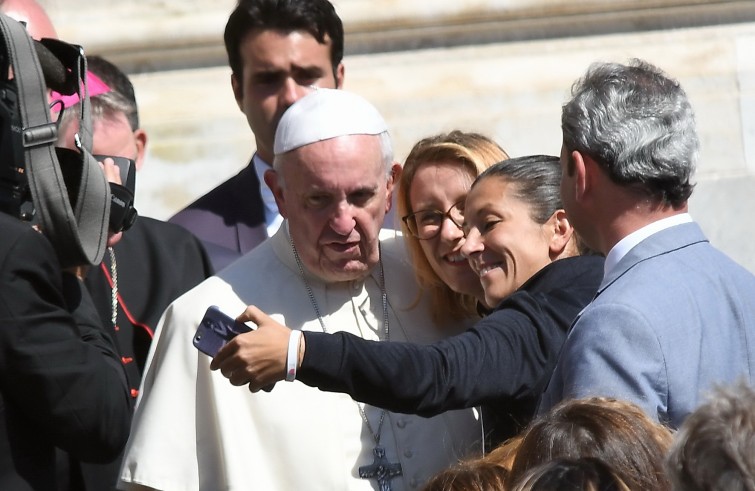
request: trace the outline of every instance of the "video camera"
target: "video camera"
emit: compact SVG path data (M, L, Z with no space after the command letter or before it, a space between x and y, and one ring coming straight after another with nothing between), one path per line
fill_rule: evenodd
M134 222L137 215L133 205L135 165L122 157L112 157L121 171L122 185L107 183L98 163L91 151L92 140L91 119L86 82L86 59L81 47L52 39L32 40L20 23L0 13L0 211L36 224L53 244L63 267L87 264L99 264L103 257L109 228L114 232L128 229ZM80 103L79 131L76 139L78 151L54 147L58 133L57 123L51 122L47 88L65 95L78 94Z

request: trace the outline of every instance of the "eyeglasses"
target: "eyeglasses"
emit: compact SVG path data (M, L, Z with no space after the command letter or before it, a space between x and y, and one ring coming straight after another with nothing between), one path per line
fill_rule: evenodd
M402 218L410 233L415 237L421 240L428 240L433 238L439 234L442 227L442 223L446 218L450 219L452 223L460 229L462 229L464 200L454 203L446 212L433 209L417 211Z

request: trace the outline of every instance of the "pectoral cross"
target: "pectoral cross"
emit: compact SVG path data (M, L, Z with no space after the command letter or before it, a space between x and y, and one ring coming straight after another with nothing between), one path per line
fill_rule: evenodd
M394 477L402 475L401 463L389 463L385 455L385 449L378 445L372 450L375 458L373 464L358 467L360 478L368 479L375 478L378 483L380 491L391 491L390 480Z

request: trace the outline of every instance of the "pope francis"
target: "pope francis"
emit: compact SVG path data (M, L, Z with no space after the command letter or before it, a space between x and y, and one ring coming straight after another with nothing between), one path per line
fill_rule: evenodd
M234 387L220 373L209 370L211 359L194 348L191 341L207 307L214 304L234 318L252 303L294 330L345 331L370 339L429 343L453 333L447 327L434 325L414 279L400 236L380 230L400 165L394 163L386 124L375 108L358 95L338 90L318 89L293 104L283 115L276 132L274 168L264 176L286 221L275 236L175 301L165 312L153 342L121 474L120 489L201 490L407 490L420 488L429 477L471 452L479 452L480 426L472 411L456 411L429 418L397 414L357 403L346 395L316 391L297 382L277 384L270 392L251 393L245 387Z

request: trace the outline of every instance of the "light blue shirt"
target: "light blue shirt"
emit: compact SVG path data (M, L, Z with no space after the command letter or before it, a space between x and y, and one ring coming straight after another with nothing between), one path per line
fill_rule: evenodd
M606 257L604 265L604 279L612 270L631 249L647 238L661 231L671 227L685 223L689 223L693 221L691 216L687 213L683 213L656 221L637 230L628 235L621 240L611 249Z
M283 221L283 217L280 214L272 191L266 183L264 179L264 175L266 171L271 169L272 166L263 161L256 153L253 157L254 168L260 184L260 194L263 201L268 238L275 234Z

